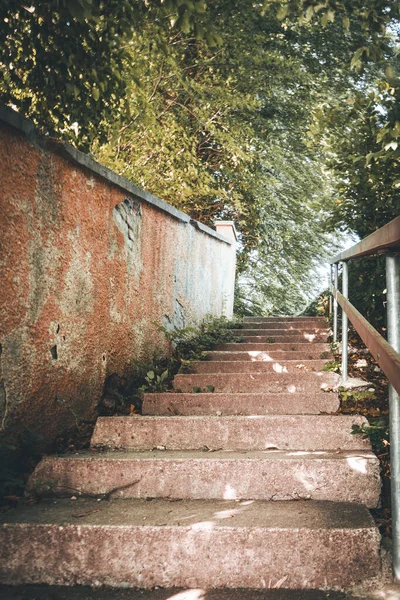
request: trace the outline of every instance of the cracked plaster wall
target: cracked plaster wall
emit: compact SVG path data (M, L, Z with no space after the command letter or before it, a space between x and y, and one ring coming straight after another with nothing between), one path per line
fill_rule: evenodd
M91 419L102 393L105 377L115 372L128 376L135 360L144 358L157 347L163 347L164 341L154 326L154 322L181 327L198 322L207 314L221 315L231 313L230 291L234 282L226 279L226 267L234 263L234 246L200 230L188 221L184 222L131 194L109 180L63 156L51 146L27 138L24 133L0 122L0 272L0 424L2 433L13 435L27 428L44 436L45 442L50 443L66 428L72 425L75 417Z

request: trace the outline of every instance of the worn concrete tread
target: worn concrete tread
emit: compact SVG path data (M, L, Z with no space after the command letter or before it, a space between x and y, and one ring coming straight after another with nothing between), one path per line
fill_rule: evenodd
M2 525L6 527L18 524L33 524L95 526L172 527L187 527L203 522L208 523L212 521L215 528L256 528L263 527L276 530L303 529L377 529L374 521L368 510L362 505L354 503L321 501L293 502L278 501L274 502L257 501L207 500L183 500L175 501L163 499L114 499L110 501L98 501L79 497L77 500L63 499L49 499L36 504L26 505L2 515Z
M313 450L321 448L366 449L370 448L369 441L361 436L352 434L352 425L362 426L367 423L366 417L349 415L322 416L314 415L218 416L206 415L204 416L158 416L100 417L97 421L91 443L92 447L101 446L116 448L129 448L143 450L161 446L171 450L178 449L220 448L234 450L247 450L272 448L299 450Z

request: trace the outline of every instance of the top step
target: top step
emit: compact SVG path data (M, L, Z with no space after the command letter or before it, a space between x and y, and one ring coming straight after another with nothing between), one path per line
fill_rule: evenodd
M312 322L329 324L325 317L313 317L295 316L297 317L292 316L288 317L282 316L276 316L274 317L243 317L243 322L261 322L265 323L274 322L296 322L312 323Z

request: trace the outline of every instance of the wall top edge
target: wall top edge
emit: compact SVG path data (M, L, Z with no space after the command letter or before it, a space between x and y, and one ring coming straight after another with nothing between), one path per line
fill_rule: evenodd
M232 233L234 237L235 241L238 241L238 234L234 221L230 220L217 220L215 223L216 227L219 226L230 226L232 230Z
M8 107L0 104L0 121L22 133L31 143L44 149L51 150L64 158L85 168L132 195L173 218L191 226L205 234L232 246L233 241L198 221L194 220L190 216L134 184L123 176L119 175L90 156L78 150L71 145L55 138L49 137L41 133L30 120Z

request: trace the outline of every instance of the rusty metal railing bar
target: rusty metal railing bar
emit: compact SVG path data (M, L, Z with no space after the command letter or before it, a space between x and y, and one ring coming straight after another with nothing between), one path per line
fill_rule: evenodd
M400 353L395 350L388 341L385 340L380 334L359 312L340 291L334 290L335 297L347 316L374 357L381 368L397 391L400 393Z
M365 238L351 248L340 253L331 259L331 264L336 264L351 259L377 254L382 250L386 251L387 249L400 248L400 216L399 216Z

